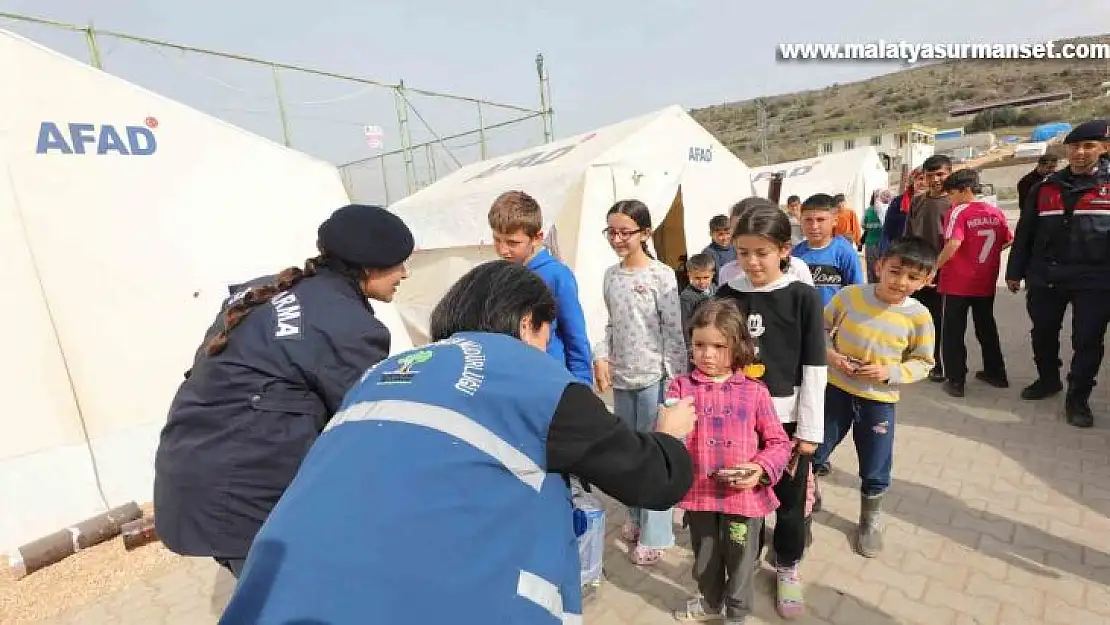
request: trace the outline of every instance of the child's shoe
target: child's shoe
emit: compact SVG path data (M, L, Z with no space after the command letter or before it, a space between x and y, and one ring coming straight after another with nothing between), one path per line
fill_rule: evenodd
M722 611L720 607L715 609L707 605L702 595L698 594L688 600L684 606L671 612L673 616L677 621L684 622L705 622L719 620L722 615Z
M776 610L783 619L794 619L805 615L804 595L797 564L791 567L779 567L775 570L777 574L776 597Z

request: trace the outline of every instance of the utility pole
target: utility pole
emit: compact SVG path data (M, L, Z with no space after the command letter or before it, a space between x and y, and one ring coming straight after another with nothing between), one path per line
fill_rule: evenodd
M767 118L765 100L759 97L756 101L759 130L760 144L760 150L764 165L769 164L767 154Z

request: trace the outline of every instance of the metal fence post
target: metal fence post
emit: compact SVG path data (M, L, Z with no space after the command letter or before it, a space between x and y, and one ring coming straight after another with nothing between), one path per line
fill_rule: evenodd
M407 192L414 193L415 175L415 167L412 154L408 115L408 106L403 95L404 83L402 79L394 89L394 96L397 112L402 150L402 154L405 167Z
M480 100L477 104L477 111L478 115L480 155L481 160L487 160L487 147L486 136L482 103Z
M285 147L292 147L291 136L287 113L285 106L281 85L278 66L271 64L273 79L284 143Z
M84 31L89 52L91 64L98 69L103 69L102 60L97 40L95 34L93 23L91 21L87 27L83 29Z

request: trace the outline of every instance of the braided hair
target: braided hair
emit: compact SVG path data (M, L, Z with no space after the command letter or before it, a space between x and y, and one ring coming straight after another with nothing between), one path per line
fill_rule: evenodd
M325 267L345 277L361 292L360 283L365 274L365 270L350 265L334 257L322 253L317 256L306 260L303 267L289 267L280 272L273 282L250 288L243 296L229 306L224 314L224 328L208 341L205 347L206 355L213 356L220 354L227 346L230 332L256 307L268 302L275 296L292 288L302 280L317 275L318 268Z

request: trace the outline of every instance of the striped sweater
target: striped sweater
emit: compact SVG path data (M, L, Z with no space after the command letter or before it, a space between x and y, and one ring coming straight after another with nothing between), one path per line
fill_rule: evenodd
M856 379L829 366L828 383L855 396L882 402L895 403L900 398L899 386L925 379L934 366L934 327L928 309L914 298L907 298L902 304L894 305L882 302L875 297L874 284L848 286L839 291L824 309L824 321L830 348L842 354L868 363L886 365L889 369L889 380L885 382L873 382Z

